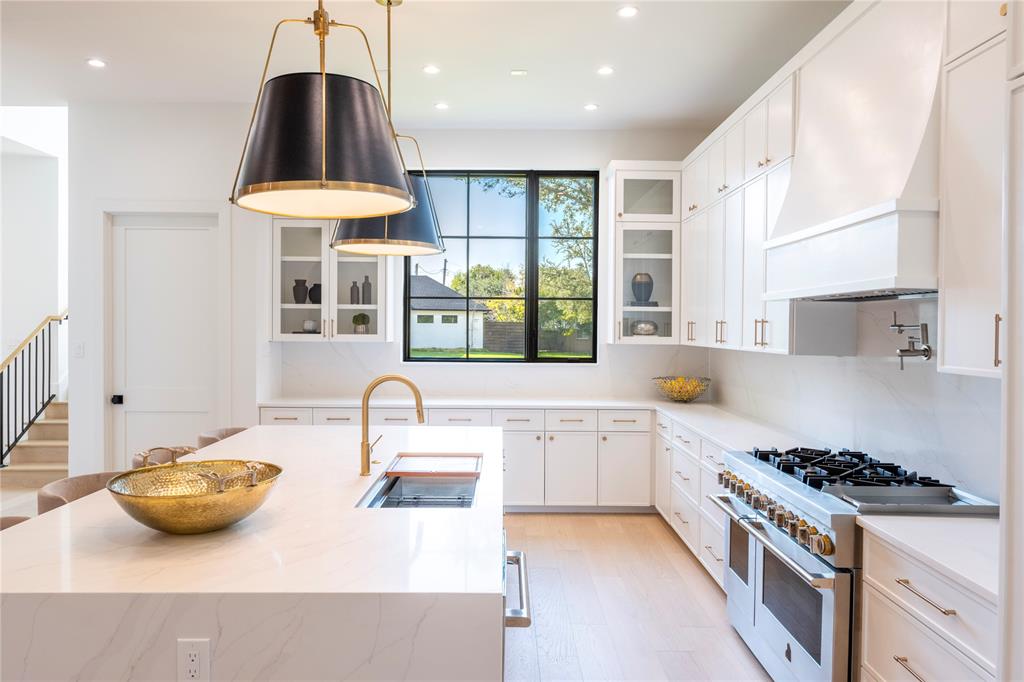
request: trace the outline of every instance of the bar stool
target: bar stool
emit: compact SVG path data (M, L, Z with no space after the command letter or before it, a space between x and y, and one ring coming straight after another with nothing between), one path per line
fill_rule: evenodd
M38 514L41 514L103 489L111 478L123 472L117 471L108 471L65 478L48 483L39 489L37 493L37 504Z
M198 447L202 448L246 430L247 427L227 427L203 432L198 435Z
M2 516L0 519L0 530L3 530L29 519L31 517L23 516Z
M178 457L196 452L196 448L189 446L160 446L134 454L132 461L132 469L142 468L143 467L169 463L175 463Z

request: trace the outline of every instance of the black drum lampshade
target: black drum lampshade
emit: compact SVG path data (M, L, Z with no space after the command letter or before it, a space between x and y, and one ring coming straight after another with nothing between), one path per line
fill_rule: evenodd
M323 86L320 73L287 73L269 80L265 84L236 187L236 203L241 207L262 213L299 218L361 218L399 214L415 206L397 149L394 135L378 90L367 82L344 75L326 73L326 107L322 108ZM322 182L324 168L322 157L325 152L326 182ZM322 143L326 123L326 148Z
M405 256L434 254L442 251L431 203L427 194L427 180L421 173L411 172L409 177L413 185L417 203L412 210L394 216L351 220L338 220L331 245L337 251L366 255L382 255Z

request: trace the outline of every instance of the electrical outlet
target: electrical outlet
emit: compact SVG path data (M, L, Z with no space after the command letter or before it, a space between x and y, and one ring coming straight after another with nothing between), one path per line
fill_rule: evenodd
M210 642L209 638L201 639L178 638L177 643L177 678L179 682L191 681L210 682Z

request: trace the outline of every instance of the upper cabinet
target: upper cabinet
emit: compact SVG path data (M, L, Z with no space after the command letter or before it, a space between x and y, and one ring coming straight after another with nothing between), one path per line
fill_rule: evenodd
M682 216L685 218L698 212L714 199L709 197L709 153L703 153L695 161L683 169L682 183L683 211Z
M680 171L615 170L615 192L616 220L627 222L650 221L660 222L667 221L671 222L680 220Z
M679 223L618 223L615 232L615 324L614 337L616 343L649 344L679 343L678 315L679 305L678 296L680 271L679 264Z
M1021 0L1014 0L1005 4L1008 14L1006 18L1007 22L1007 80L1012 80L1024 74L1024 7Z
M274 219L273 252L272 341L388 341L387 306L387 265L385 257L350 256L335 252L329 245L333 230L333 221Z
M939 371L978 376L1000 377L998 352L1002 278L1002 201L1005 112L1004 108L1006 49L1005 39L1000 38L971 51L944 68L942 76L941 165L940 177L939 322L937 349Z
M722 197L727 190L726 173L726 138L722 136L716 140L707 151L708 165L708 203L712 204Z
M790 76L764 100L754 107L744 120L744 159L745 179L750 180L774 165L781 163L793 155L794 125L794 100L795 94L794 77Z
M744 165L744 122L738 122L725 134L725 167L724 194L740 188L744 181L745 170Z
M682 223L682 318L684 324L681 340L682 344L703 346L709 344L710 335L707 322L708 274L708 243L709 211L705 211ZM717 210L720 204L716 204L713 208Z
M945 63L951 62L996 36L1007 28L1008 4L997 0L950 0L947 4L947 28L945 58Z

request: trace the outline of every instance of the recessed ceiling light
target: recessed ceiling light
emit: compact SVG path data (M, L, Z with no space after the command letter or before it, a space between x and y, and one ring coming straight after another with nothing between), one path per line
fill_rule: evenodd
M514 77L522 77L528 75L528 71L524 69L512 69L509 74Z
M598 109L599 107L600 106L594 103L587 103L589 104L585 104L583 108L588 111L594 111Z
M614 68L608 65L598 67L597 73L602 76L609 76L614 73Z
M96 68L103 68L107 65L105 61L101 59L97 58L89 58L86 63L90 66Z
M437 102L434 104L434 108L438 110L445 110L449 109L449 105L445 102Z
M631 18L635 17L638 13L638 9L634 6L624 6L618 9L617 13L620 18Z
M428 64L423 67L422 71L426 74L431 75L435 75L441 72L438 66L432 64Z

